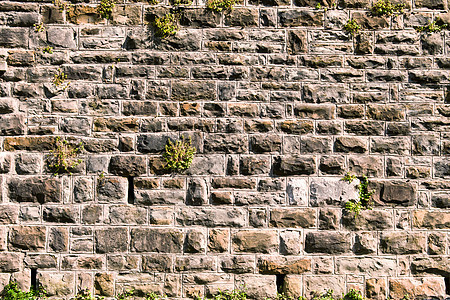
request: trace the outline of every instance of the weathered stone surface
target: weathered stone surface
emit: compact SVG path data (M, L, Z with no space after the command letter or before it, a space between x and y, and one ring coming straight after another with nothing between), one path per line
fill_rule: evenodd
M416 203L417 194L416 187L413 183L393 181L385 182L382 187L380 193L380 199L384 205L392 205L411 206Z
M391 276L395 275L396 263L396 259L393 257L381 258L363 257L359 258L353 257L351 258L347 257L337 258L336 265L338 274L368 274L368 276L384 276L388 275Z
M291 179L288 181L286 189L290 205L307 206L308 202L308 184L306 180L307 179L294 178L296 179Z
M358 192L358 188L359 180L355 179L352 183L345 182L339 178L318 178L312 180L310 184L310 204L313 206L328 206L326 205L340 206L344 205L346 201L352 200L359 199Z
M424 275L431 274L446 277L448 277L450 273L449 269L450 263L447 257L443 256L435 256L433 257L417 257L412 260L411 265L411 272L416 275Z
M60 223L75 223L78 221L79 217L79 212L77 207L72 207L64 206L66 207L58 206L48 206L43 208L43 220L47 222Z
M10 253L2 252L0 255L0 268L1 272L7 273L16 272L20 271L23 267L23 263L24 255L20 253Z
M126 203L127 199L128 182L126 178L118 177L105 177L97 179L97 198L100 202L111 203Z
M247 294L249 298L253 299L257 299L272 298L276 296L276 275L249 275L245 274L247 275L242 275L236 276L236 284L239 286L247 286Z
M296 175L308 175L316 173L316 165L315 161L313 157L297 156L276 156L274 158L273 171L275 175L283 176Z
M246 214L244 209L240 208L229 209L219 208L180 208L177 213L176 220L178 224L186 226L196 225L200 225L208 227L218 227L222 226L241 227L245 226L247 222Z
M11 250L19 249L24 250L38 251L42 251L45 249L46 233L46 227L42 226L17 226L11 228L9 232L9 242Z
M252 230L241 230L233 235L232 240L232 246L234 251L239 252L265 253L272 253L276 252L279 246L278 236L276 231L272 230L260 230L256 231Z
M75 278L74 274L70 273L63 273L49 272L51 273L43 272L39 272L37 277L39 282L46 291L48 296L57 296L62 297L69 296L74 294L74 286Z
M307 258L287 257L279 256L263 256L259 258L257 263L260 274L301 274L306 273L311 271L311 259Z
M130 177L138 176L146 173L146 161L145 157L141 156L113 156L110 160L109 168L109 172L115 175Z
M221 270L228 273L228 272L235 273L253 273L255 268L255 258L254 256L246 255L237 255L235 256L226 256L220 259L220 266Z
M353 230L370 230L368 231L377 230L386 230L393 229L394 224L392 212L381 210L363 210L356 218L354 213L347 212L343 214L342 222L344 226L348 229Z
M429 211L419 210L413 212L413 220L412 218L413 227L417 228L440 229L446 229L450 227L450 213L443 211Z
M310 232L306 234L305 243L305 251L309 253L317 253L338 254L350 252L350 235L346 233L336 232Z
M329 289L333 290L335 296L344 294L344 284L345 280L343 276L318 276L315 275L311 276L305 276L304 283L304 290L303 294L309 298L313 297L318 294L321 295L325 294Z
M178 229L168 229L146 228L136 228L131 230L131 250L137 252L151 252L174 253L181 253L183 248L183 240L184 236L182 231Z
M383 253L390 254L397 254L401 255L423 253L425 250L426 239L424 234L420 233L396 232L391 233L383 233L380 239L380 249Z
M298 209L288 208L290 209L272 209L270 212L270 225L273 227L278 227L301 228L310 228L315 226L316 222L316 217L315 210L306 208Z
M106 253L123 252L127 251L128 247L126 241L128 241L128 232L127 228L108 228L106 229L100 229L95 231L95 248L97 253Z
M11 201L24 202L37 202L41 203L60 202L62 201L62 194L61 196L62 188L61 182L58 178L42 177L28 177L26 178L11 178L7 183L8 192L8 196Z
M445 289L444 278L423 278L419 279L405 278L406 279L398 278L393 278L389 280L389 297L394 298L400 298L407 293L416 299L422 299L430 297L442 297L445 293Z

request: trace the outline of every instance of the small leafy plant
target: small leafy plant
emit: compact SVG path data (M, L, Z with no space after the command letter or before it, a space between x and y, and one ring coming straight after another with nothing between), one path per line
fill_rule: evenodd
M101 1L97 8L97 12L101 18L106 19L110 19L112 14L113 9L115 6L115 0L101 0Z
M340 300L340 298L335 298L333 294L334 294L333 290L327 290L325 293L321 294L316 292L314 295L312 300Z
M215 300L245 300L247 299L247 295L244 289L235 289L231 291L226 290L224 291L223 291L219 289L217 294L212 298Z
M366 298L358 291L354 289L350 289L348 293L344 295L343 300L366 300Z
M361 183L358 186L358 190L359 196L357 200L353 199L345 203L345 208L346 210L354 212L356 217L358 216L361 210L372 209L372 203L371 198L374 192L375 191L370 191L368 187L369 183L367 176L363 175L359 178ZM358 177L349 173L347 173L342 180L350 183Z
M219 12L227 10L231 10L236 3L236 0L208 0L206 4L207 8L214 11Z
M129 290L125 291L117 295L115 299L118 300L131 300L133 295L134 295L134 291L132 290ZM103 172L102 173L103 175Z
M447 28L447 24L438 25L435 20L429 24L425 26L416 27L416 31L419 32L433 33L442 31L443 29Z
M67 89L70 84L70 82L66 82L67 78L67 74L65 74L59 67L56 74L54 74L54 78L53 78L52 82L55 87L63 90Z
M168 13L162 17L160 17L156 18L153 24L155 28L155 32L157 36L164 38L166 38L172 35L175 35L178 29L178 19L175 14L169 13Z
M357 24L356 20L352 19L350 19L344 26L344 30L349 33L353 36L354 36L358 33L361 28L362 27L358 24Z
M356 175L354 175L349 172L347 172L343 178L342 179L342 180L347 182L350 183L357 178Z
M317 3L315 8L319 10L324 9L325 13L328 9L336 9L337 5L337 4L335 0L333 0L331 4L332 5L328 5L328 3L326 3L323 5L319 2Z
M152 292L148 294L145 298L145 300L162 300L168 298L164 295L162 295L162 296L154 292Z
M183 5L188 6L192 4L192 0L172 0L172 3L174 6L178 6Z
M189 168L192 162L194 155L196 151L195 147L191 147L191 137L187 140L183 139L179 140L174 143L169 139L168 143L165 147L165 152L163 156L167 164L166 164L165 168L173 171L177 171L184 170Z
M371 6L371 11L372 15L377 16L390 16L394 14L402 14L405 7L405 4L393 4L388 0L379 0Z
M30 292L21 291L18 286L17 282L11 281L5 286L3 290L0 294L0 299L5 300L36 300L45 297L46 293L46 291L41 287L37 289L31 288Z
M45 46L47 47L42 48L42 52L44 53L53 54L53 47L49 46Z
M45 31L46 28L45 27L43 23L41 22L42 23L37 23L33 24L34 30L36 32L41 32Z
M277 293L276 299L275 297L274 300L308 300L305 297L301 296L298 297L288 296L284 293Z
M81 142L77 145L73 145L69 143L66 139L62 139L57 136L54 149L50 151L51 155L49 158L49 166L53 172L55 176L62 173L71 173L71 170L80 164L82 161L81 159L77 158L78 154L83 150L83 146Z

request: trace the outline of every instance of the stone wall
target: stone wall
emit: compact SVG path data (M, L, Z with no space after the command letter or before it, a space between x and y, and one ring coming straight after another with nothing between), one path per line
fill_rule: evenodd
M50 295L66 299L85 287L107 297L134 287L138 296L153 291L177 298L210 295L221 289L245 286L251 298L275 297L277 290L309 297L313 291L332 289L339 294L355 287L373 299L434 296L443 299L450 293L449 239L450 235L450 154L449 32L419 33L414 29L437 20L442 23L450 22L446 0L407 0L404 14L378 17L370 15L371 0L338 0L337 9L315 9L316 0L248 0L235 6L231 12L216 13L206 9L202 0L180 10L180 31L167 39L155 38L150 21L168 10L168 3L153 5L133 0L117 4L109 21L97 17L94 1L73 1L74 6L61 11L47 0L15 2L0 1L0 200L0 287L13 278L25 289L36 283L44 285ZM81 164L70 173L54 176L46 161L59 136L84 145ZM188 135L198 151L189 170L177 174L166 171L161 154L169 138L175 140ZM341 180L346 173L369 176L374 208L356 215L343 209L348 200L358 198L358 180L348 183ZM64 90L51 84L59 68L71 83ZM342 30L350 17L363 27L354 37ZM44 53L47 46L53 47L53 53ZM42 31L33 25L43 23Z

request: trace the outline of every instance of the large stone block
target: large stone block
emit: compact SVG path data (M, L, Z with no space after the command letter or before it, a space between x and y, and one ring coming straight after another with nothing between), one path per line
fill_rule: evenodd
M17 177L11 178L7 181L8 196L11 201L22 202L36 202L41 203L62 202L62 184L60 178L44 177Z
M424 253L426 249L426 239L424 233L402 232L394 232L390 233L383 233L380 238L380 248L381 252L388 254L406 255L407 254L417 254Z
M0 253L0 271L3 273L17 272L22 270L23 266L24 255L21 253L11 253L4 252Z
M209 227L221 227L225 226L230 227L242 227L246 226L247 222L247 213L245 209L239 208L201 208L188 207L184 208L179 208L176 215L176 221L179 225L186 226L199 225Z
M315 227L316 223L316 210L309 208L283 208L281 209L272 209L270 212L270 226L275 227L304 228L308 228Z
M9 229L9 248L12 250L19 250L41 251L45 250L46 234L46 227L42 226L16 226Z
M115 175L123 176L127 177L131 176L132 177L141 175L146 174L146 160L144 156L113 156L110 160L109 168L109 172Z
M339 178L315 178L311 180L310 187L310 202L311 206L325 206L329 205L336 206L343 206L347 201L351 200L355 200L359 199L358 188L359 182L360 181L356 179L349 183Z
M338 254L349 253L351 250L351 238L349 233L341 232L333 232L310 232L306 234L305 243L305 251L309 253L315 253Z
M277 252L279 247L279 243L277 231L273 230L242 230L235 233L232 238L233 250L236 252L267 253L273 253Z
M179 229L171 229L149 228L132 228L131 231L131 250L135 252L147 252L170 253L181 253L183 249L184 236L183 232Z
M314 157L304 156L276 156L274 158L273 171L275 175L283 176L296 175L310 175L316 173L316 163Z
M444 278L393 278L389 280L389 297L393 299L401 299L404 295L408 295L414 299L443 298L446 293L445 288Z
M311 271L311 259L309 258L294 257L276 256L261 256L258 260L257 264L259 272L262 274L300 274L307 273Z
M95 231L95 248L97 253L109 253L122 252L126 252L128 248L128 232L127 228L111 227L112 228L99 229Z
M450 212L446 211L431 211L419 210L413 212L413 217L412 222L414 228L419 228L424 229L422 228L433 229L446 229L450 228Z
M337 274L367 275L368 276L394 276L396 273L397 266L395 257L340 257L336 259L336 268Z
M246 288L247 294L250 299L258 299L275 298L277 289L276 282L276 275L252 275L254 274L249 275L245 274L247 275L242 275L236 276L235 283L236 287L240 287L245 286Z

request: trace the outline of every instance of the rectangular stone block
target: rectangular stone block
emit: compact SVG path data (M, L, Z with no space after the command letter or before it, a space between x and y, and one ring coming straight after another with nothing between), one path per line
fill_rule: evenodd
M147 252L170 253L181 253L183 248L184 235L181 229L140 228L131 228L131 250L135 252Z

